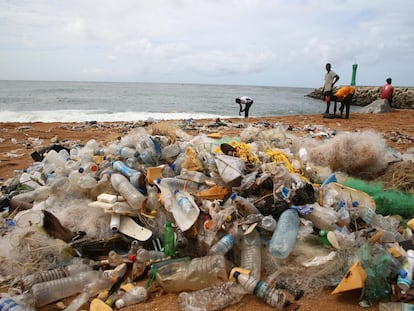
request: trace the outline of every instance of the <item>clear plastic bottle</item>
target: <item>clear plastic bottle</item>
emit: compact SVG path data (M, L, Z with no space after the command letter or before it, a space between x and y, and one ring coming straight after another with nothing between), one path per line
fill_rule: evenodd
M136 253L136 261L143 262L147 262L155 260L162 259L165 257L163 251L149 250L142 248L140 248Z
M121 308L135 304L137 304L144 301L148 298L148 294L146 289L144 288L146 287L138 286L134 286L129 290L122 295L115 303L115 306L120 309Z
M226 234L211 247L208 252L207 255L211 256L214 255L224 255L233 248L233 247L236 243L240 237L240 233L237 227L237 225L235 225L231 230L230 232Z
M67 277L49 281L35 284L32 286L31 290L35 303L35 307L41 307L53 302L73 295L82 292L87 285L91 283L96 281L99 277L99 272L92 270L79 273L72 276Z
M220 254L215 256L211 256L197 257L191 260L183 260L172 262L158 268L156 272L156 280L158 284L166 290L172 292L179 292L185 290L196 290L210 286L217 282L222 282L227 281L229 269L226 258Z
M9 297L5 297L0 299L0 310L3 311L24 311L35 310L32 306L33 302L31 296L27 294L20 294L20 295Z
M162 147L160 158L161 160L165 160L170 159L176 157L181 153L181 149L179 145L177 144L171 144L167 146L166 145L163 149Z
M339 215L333 208L329 207L320 206L317 202L305 205L307 209L311 210L311 212L303 216L303 218L312 222L315 227L321 230L333 231L338 229L337 223L339 219Z
M241 260L240 267L247 269L251 271L251 275L257 278L261 278L261 249L262 247L259 233L255 229L251 233L242 236L240 242L241 256Z
M23 286L26 290L30 288L35 284L65 277L71 276L84 271L89 271L93 269L88 264L82 263L75 263L65 266L61 267L32 274L25 276L22 280Z
M56 168L63 168L65 165L66 160L65 159L62 155L55 151L56 150L51 149L45 154L43 162L44 166L48 166L51 165L55 167Z
M46 200L49 196L51 192L51 187L49 186L43 186L31 191L21 193L13 196L13 199L26 202L41 201Z
M191 228L192 225L197 221L200 211L198 207L192 197L188 192L176 189L174 192L176 201L173 201L173 207L171 210L176 223L182 231L186 231Z
M287 299L286 295L283 291L273 288L268 284L263 281L252 276L251 275L239 273L238 271L234 271L233 275L239 284L241 284L246 291L255 295L263 299L269 305L278 309L282 309L289 303Z
M247 216L253 214L261 214L260 212L253 203L246 198L245 198L234 193L233 192L229 199L231 199L242 216Z
M276 227L269 244L269 252L275 256L279 258L284 259L288 257L291 251L295 245L297 236L299 229L299 217L297 211L289 208L281 214Z
M231 305L238 303L244 297L245 293L241 286L235 282L225 282L215 286L213 286L189 292L181 292L178 296L178 302L181 310L208 311L222 310Z
M163 250L165 257L173 257L175 254L175 234L174 230L170 221L166 221L163 233L163 242L164 250Z
M265 215L260 222L259 226L267 231L273 232L275 230L277 223L275 219L274 219L272 215Z
M130 147L124 146L119 146L117 150L117 154L122 157L125 158L133 158L138 159L139 155L139 152L135 149Z
M208 178L204 173L196 171L191 171L185 168L182 168L180 174L176 177L178 178L186 180L188 180L199 183L205 183L208 179Z
M111 177L111 183L113 187L116 191L122 195L122 196L128 203L133 209L142 209L144 203L147 198L135 188L129 181L126 177L121 174L114 173Z

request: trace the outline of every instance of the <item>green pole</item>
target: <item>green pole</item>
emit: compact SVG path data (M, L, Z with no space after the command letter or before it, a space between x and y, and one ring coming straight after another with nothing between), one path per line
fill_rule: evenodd
M353 64L352 67L352 77L350 85L353 86L357 85L356 84L355 80L356 78L356 73L358 65L357 64Z

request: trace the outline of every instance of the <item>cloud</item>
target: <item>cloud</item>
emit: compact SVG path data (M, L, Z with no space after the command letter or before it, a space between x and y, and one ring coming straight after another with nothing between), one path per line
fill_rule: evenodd
M269 85L317 86L324 73L323 64L329 60L338 71L347 71L352 63L359 62L364 71L361 77L367 78L366 84L377 84L377 76L383 68L384 74L393 67L397 77L400 71L402 76L394 79L406 85L414 85L414 79L407 68L414 65L414 21L411 16L414 6L412 0L398 0L394 2L379 0L374 3L370 0L351 1L335 0L227 0L162 0L142 1L128 0L112 1L82 0L62 1L27 1L0 1L0 65L4 70L0 71L0 79L9 79L10 75L24 79L28 76L33 77L29 65L22 69L21 62L28 64L42 61L44 75L75 79L111 80L115 79L145 81L149 76L153 80L176 82L195 80L199 83L214 81L214 77L221 82ZM48 57L66 64L67 69L62 65L57 73L54 64L47 65ZM37 73L42 80L42 72Z

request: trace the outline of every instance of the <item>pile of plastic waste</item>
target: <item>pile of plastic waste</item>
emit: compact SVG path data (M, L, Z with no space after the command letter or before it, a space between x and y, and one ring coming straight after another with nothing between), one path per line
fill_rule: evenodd
M138 128L118 140L103 146L92 139L82 146L53 145L32 157L37 160L6 183L2 190L1 247L1 278L10 290L0 300L0 310L29 310L60 302L64 298L75 297L64 310L77 310L87 302L92 310L121 308L155 298L151 295L154 286L179 295L177 303L182 310L219 310L239 302L245 295L255 295L265 303L280 310L297 310L301 297L316 295L327 287L335 287L334 294L362 288L360 306L368 306L382 301L408 302L413 296L411 285L414 263L414 253L411 238L414 221L410 219L410 210L414 207L412 194L399 193L404 199L404 218L393 213L392 206L398 205L399 194L387 200L357 189L370 184L361 177L379 174L392 161L396 161L379 135L373 132L343 133L329 139L300 138L289 135L283 125L263 130L252 127L244 128L237 139L206 134L190 135L179 129L175 130L174 136L155 134L144 128ZM387 214L378 214L377 210L387 210Z

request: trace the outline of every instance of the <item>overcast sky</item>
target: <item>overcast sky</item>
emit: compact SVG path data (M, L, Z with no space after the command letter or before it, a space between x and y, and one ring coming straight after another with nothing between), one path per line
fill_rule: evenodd
M389 76L393 78L393 84L398 86L414 86L414 0L184 0L42 0L36 1L0 0L0 80L40 80L195 83L311 87L322 87L325 70L325 62L330 62L334 71L341 77L339 85L349 84L352 76L352 64L358 63L356 85L382 85Z

